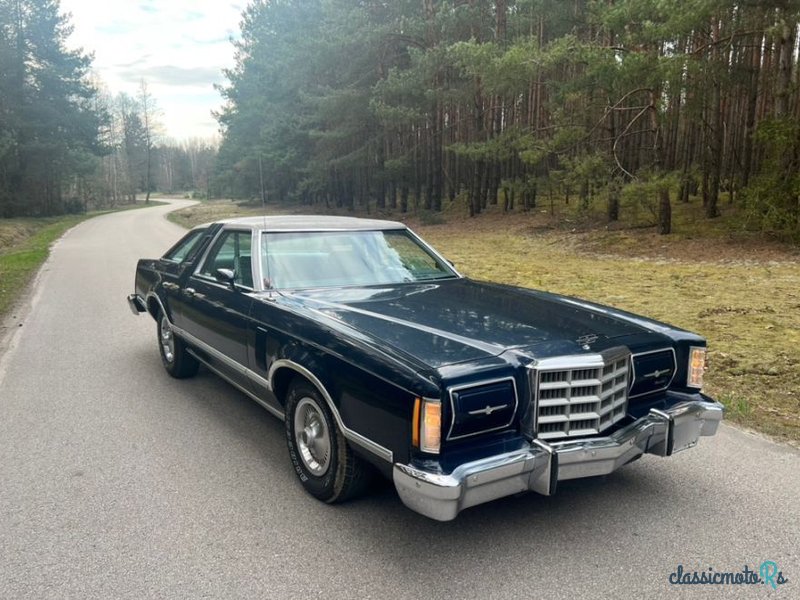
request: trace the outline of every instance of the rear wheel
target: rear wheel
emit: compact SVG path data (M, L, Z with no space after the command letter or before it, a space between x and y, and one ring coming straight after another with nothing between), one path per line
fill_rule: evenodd
M196 374L199 367L199 362L187 352L186 344L175 335L169 320L163 312L159 312L157 319L157 332L160 355L165 369L173 378L187 378Z
M326 403L314 386L299 378L291 385L287 395L285 424L287 443L291 460L297 475L306 491L320 500L330 503L341 502L360 495L368 485L371 473L369 465L353 453L339 429Z

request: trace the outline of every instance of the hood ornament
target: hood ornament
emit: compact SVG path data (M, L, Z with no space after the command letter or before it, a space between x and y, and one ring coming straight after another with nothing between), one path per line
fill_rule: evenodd
M577 338L576 342L581 345L584 350L590 350L590 345L597 341L599 336L595 334L586 334Z

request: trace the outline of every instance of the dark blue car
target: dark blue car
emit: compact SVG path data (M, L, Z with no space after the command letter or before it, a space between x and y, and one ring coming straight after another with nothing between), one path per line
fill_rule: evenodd
M228 220L193 229L160 259L142 259L137 266L135 292L127 299L134 313L147 312L156 320L158 346L165 369L175 378L194 376L201 362L284 421L289 454L299 479L309 493L326 502L342 501L362 492L374 471L392 478L403 502L414 510L437 520L451 520L464 508L527 490L554 495L559 481L609 473L647 453L665 457L694 446L700 437L715 435L723 406L701 393L707 342L693 333L609 307L543 292L469 280L402 223L341 217L281 216Z

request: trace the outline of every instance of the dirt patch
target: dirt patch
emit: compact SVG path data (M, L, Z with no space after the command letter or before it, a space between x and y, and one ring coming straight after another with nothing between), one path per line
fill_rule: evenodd
M35 220L19 219L0 219L0 253L4 253L21 244L32 235L41 227Z

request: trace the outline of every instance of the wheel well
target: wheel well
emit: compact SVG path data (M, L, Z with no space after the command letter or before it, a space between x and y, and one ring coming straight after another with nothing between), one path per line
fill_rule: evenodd
M147 308L150 315L156 320L158 313L160 309L160 306L158 302L152 295L147 302Z
M297 379L305 381L314 387L317 387L301 374L289 367L280 367L274 374L272 378L272 389L274 394L281 406L285 406L286 395L293 381Z

